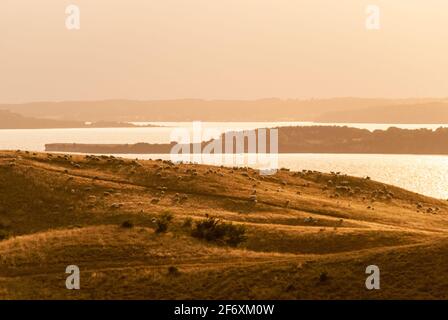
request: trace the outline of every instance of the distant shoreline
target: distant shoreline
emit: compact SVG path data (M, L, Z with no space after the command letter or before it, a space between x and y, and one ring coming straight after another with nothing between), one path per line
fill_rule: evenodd
M362 154L403 154L426 155L448 155L448 128L440 128L435 130L425 129L401 129L392 127L386 130L376 130L372 132L366 129L332 126L303 127L278 127L278 154L304 153ZM126 144L90 144L68 143L47 143L44 150L54 152L64 152L110 154L169 154L177 142L157 144L146 143ZM212 154L238 153L234 147L232 152L225 151L225 133L218 139L206 141L195 145L191 143L178 145L184 150L190 150L193 155L194 145L202 150L211 143L215 144L221 148L213 148ZM248 145L244 142L244 147L241 153L249 153ZM258 129L246 131L243 133L256 133ZM264 150L271 150L268 145ZM265 129L269 131L274 129ZM240 132L236 134L244 134Z
M85 154L115 154L119 155L134 154L142 155L147 154L147 155L156 154L170 154L172 145L168 144L149 144L145 143L129 144L99 144L55 143L45 144L45 152L63 152ZM279 150L278 154L354 154L403 155L431 155L448 156L448 152L444 153L429 153L415 152L411 153L397 152L382 152L370 151L366 152L348 151L285 151ZM224 152L218 152L214 154L227 154ZM195 153L191 152L186 155L192 155ZM248 154L247 151L241 154Z

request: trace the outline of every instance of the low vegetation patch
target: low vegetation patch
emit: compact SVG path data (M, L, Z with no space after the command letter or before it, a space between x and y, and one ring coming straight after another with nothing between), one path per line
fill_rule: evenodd
M231 223L226 223L216 218L212 217L209 217L205 219L196 223L192 231L192 236L201 239L205 239L206 241L218 243L236 247L247 239L246 235L246 228L242 225L235 225Z
M323 272L321 272L319 276L319 282L323 283L328 281L329 277L327 272L325 271Z
M155 221L156 225L156 233L163 233L167 232L169 225L173 218L173 216L171 213L167 212L165 212Z
M168 274L172 276L176 276L180 275L180 272L178 268L174 266L170 266L168 269Z
M134 227L134 223L132 221L128 220L127 220L125 221L121 224L122 229L123 228L132 228Z
M5 230L0 229L0 241L8 239L10 236L9 232Z
M193 223L193 219L191 217L187 217L184 221L182 226L185 228L191 229L190 228L192 227Z

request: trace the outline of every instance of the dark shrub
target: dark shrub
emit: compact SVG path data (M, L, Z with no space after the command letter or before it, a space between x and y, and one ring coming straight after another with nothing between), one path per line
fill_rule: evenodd
M322 283L327 281L328 279L328 273L326 272L321 272L319 277L319 281Z
M5 240L9 238L10 234L5 230L0 229L0 241L3 240Z
M167 232L169 224L171 221L173 217L171 213L167 212L163 213L156 221L157 228L156 229L156 233L162 233Z
M134 226L133 222L128 220L124 221L121 225L122 228L133 228Z
M196 223L195 227L192 231L192 236L197 238L204 239L207 241L220 243L221 244L226 244L232 246L236 246L244 241L248 238L245 236L246 230L245 226L239 225L234 225L230 223L225 223L216 218L212 217L208 217L208 218Z
M177 267L173 266L170 266L168 269L168 274L171 275L176 276L180 274L180 272Z
M193 224L193 219L190 217L189 217L185 219L183 225L184 228L191 228Z

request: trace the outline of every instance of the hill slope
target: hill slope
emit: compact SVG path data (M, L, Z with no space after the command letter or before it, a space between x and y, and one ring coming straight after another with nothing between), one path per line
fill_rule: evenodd
M165 161L138 161L107 157L55 155L19 152L0 152L0 235L0 288L0 299L110 299L114 298L155 299L246 299L447 298L448 277L444 273L448 258L445 253L447 248L448 206L445 202L372 181L337 174L279 171L276 175L263 177L255 170L243 168L222 168L197 165L175 164ZM247 240L236 247L192 237L191 230L197 221L204 221L209 215L245 228ZM367 291L364 286L366 265L377 264L381 270L381 291ZM71 291L65 289L65 267L74 264L81 268L81 290ZM169 212L173 217L166 232L156 232L159 222ZM122 227L123 222L132 222L133 228Z
M236 121L307 121L348 122L353 121L346 112L357 114L361 109L364 117L375 119L381 123L402 123L401 119L405 119L411 123L442 123L448 121L447 117L434 116L430 118L433 113L426 111L425 118L420 118L420 113L414 115L405 112L402 118L390 117L386 114L377 119L376 114L385 107L389 110L401 110L401 105L412 108L421 104L437 103L442 104L447 102L443 99L385 99L351 98L316 99L309 100L287 99L274 99L246 100L207 100L193 99L140 101L124 100L92 101L42 102L19 104L0 104L0 109L5 109L25 116L52 119L86 121L117 121L121 122L138 121Z
M0 129L43 129L66 128L104 128L127 127L135 127L137 126L129 123L100 121L88 124L87 124L82 121L58 120L24 116L22 115L5 110L0 110ZM152 126L150 125L144 125L147 126Z
M448 122L448 105L445 99L440 101L426 102L403 104L386 105L378 106L362 107L356 110L350 109L334 111L330 111L322 114L315 119L317 122L350 123L377 123L410 124L414 123L427 124L438 124Z

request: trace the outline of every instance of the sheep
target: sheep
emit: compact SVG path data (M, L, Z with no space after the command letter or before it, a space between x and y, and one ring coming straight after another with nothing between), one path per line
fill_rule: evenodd
M335 190L341 193L347 193L351 191L351 188L346 186L340 185L339 185L335 187Z
M317 223L318 220L311 217L308 217L304 219L304 222L307 223Z
M151 200L151 204L158 204L159 203L161 199L159 198L154 198Z

